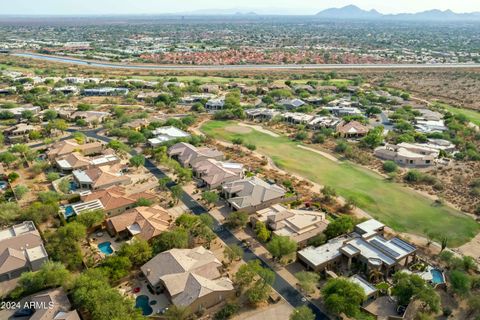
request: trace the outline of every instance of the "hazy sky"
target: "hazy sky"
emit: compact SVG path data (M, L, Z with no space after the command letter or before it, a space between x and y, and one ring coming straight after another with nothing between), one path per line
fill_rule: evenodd
M456 12L463 12L480 11L480 0L399 0L395 1L381 0L243 0L239 1L223 0L0 0L0 14L47 14L58 15L69 14L73 15L86 14L151 14L185 12L210 9L221 10L226 9L253 10L259 13L276 13L311 14L323 9L331 7L338 7L350 4L354 4L364 9L376 9L383 13L414 12L432 9L450 9Z

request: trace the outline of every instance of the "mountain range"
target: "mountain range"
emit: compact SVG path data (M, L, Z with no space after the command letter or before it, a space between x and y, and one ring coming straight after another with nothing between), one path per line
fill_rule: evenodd
M315 15L318 16L316 17L330 19L343 19L374 20L413 20L417 21L434 20L444 21L461 20L480 20L480 12L464 13L456 13L450 10L441 11L437 9L425 11L417 13L382 14L374 9L368 11L360 8L354 5L349 5L341 8L332 8L321 11Z

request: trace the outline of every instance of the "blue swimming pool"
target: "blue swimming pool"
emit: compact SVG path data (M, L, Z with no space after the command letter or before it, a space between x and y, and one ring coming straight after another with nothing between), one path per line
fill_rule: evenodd
M0 181L0 189L6 189L8 185L8 183L4 181Z
M141 295L136 298L135 308L141 308L142 310L142 315L147 316L151 314L152 314L153 310L149 303L149 297L145 295Z
M113 253L113 248L111 246L111 242L107 242L109 241L98 244L98 246L99 250L106 255L109 255Z
M437 269L431 269L432 278L432 282L435 284L442 284L444 283L444 279L442 271L441 271Z
M74 215L75 213L72 207L73 206L68 205L70 206L66 206L65 209L65 217L68 218Z
M77 186L75 182L74 181L70 181L69 184L69 190L71 191L75 191L77 190Z

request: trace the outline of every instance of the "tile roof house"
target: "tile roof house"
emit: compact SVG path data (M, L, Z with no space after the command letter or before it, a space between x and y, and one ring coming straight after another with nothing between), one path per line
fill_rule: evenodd
M28 317L15 317L14 314L18 309L6 309L0 311L0 319L24 319L28 318L30 320L81 320L76 310L72 310L71 304L65 292L62 288L56 288L34 294L24 298L20 302L21 306L32 303L34 312L32 316Z
M103 149L103 144L99 142L94 142L82 144L78 144L74 139L70 139L57 142L51 147L47 153L47 155L50 160L54 160L55 158L69 154L77 151L83 155L91 155L101 153Z
M286 193L283 188L275 184L270 184L257 177L252 177L227 183L222 186L222 193L230 206L235 210L242 211L249 213L262 209L276 203L282 202Z
M151 286L157 289L164 289L171 302L175 305L189 307L190 311L195 312L202 309L206 309L223 302L235 295L232 280L221 276L220 269L222 265L212 252L202 247L198 247L193 249L173 249L160 253L141 267L142 272L146 277Z
M196 177L202 180L208 189L214 189L219 187L225 183L235 181L243 178L243 173L244 171L243 164L219 161L214 159L207 159L194 163L196 164L192 167Z
M42 239L33 222L31 221L27 221L13 226L7 229L0 230L0 282L16 278L20 276L22 272L31 271L37 271L44 262L48 260L48 255L43 245Z
M154 194L146 192L142 192L128 193L126 188L119 186L115 186L109 188L97 190L89 194L83 195L81 197L82 202L90 202L96 200L100 201L107 216L114 216L133 208L138 200L142 198L148 200L152 200L156 198Z
M147 241L157 236L168 229L172 222L172 218L168 212L163 208L157 205L152 207L136 207L133 209L121 214L107 219L105 223L108 231L111 235L123 238L130 237L137 237Z
M86 169L95 167L108 165L112 165L120 163L120 159L110 151L105 154L94 157L84 157L81 153L77 152L73 152L73 153L62 156L55 159L56 166L61 170L65 172L69 172L73 170Z
M184 167L193 167L198 162L208 159L223 160L223 153L217 150L206 147L198 148L192 145L187 143L182 142L176 144L169 148L168 153L170 157L174 158L180 162Z
M260 221L266 224L268 228L272 230L274 235L283 236L288 236L300 245L304 245L310 239L321 233L326 229L328 222L323 212L307 210L288 209L281 205L277 204L261 210L257 211L255 215L251 216L252 225Z
M356 137L360 137L364 136L369 132L369 128L357 121L350 121L350 122L338 125L336 129L337 133L339 133L340 136L348 138Z
M74 181L80 189L89 189L93 190L104 189L114 186L123 185L127 185L131 183L131 178L118 172L121 172L110 166L102 166L83 170L75 170L72 172Z

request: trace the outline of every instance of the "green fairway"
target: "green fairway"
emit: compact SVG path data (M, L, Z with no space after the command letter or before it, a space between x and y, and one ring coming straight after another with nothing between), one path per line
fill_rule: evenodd
M462 114L466 116L469 120L471 122L479 126L480 126L480 112L478 111L473 110L469 109L459 108L448 105L449 104L440 103L440 106L444 107L446 110L454 114Z
M382 222L400 232L408 232L422 235L427 230L437 235L437 239L445 236L449 237L449 246L458 246L468 241L480 231L480 226L471 218L451 208L434 206L431 200L407 188L395 183L387 182L383 177L349 162L336 163L316 153L298 148L296 142L292 142L286 137L275 137L253 130L248 133L234 133L225 129L229 126L233 126L237 123L230 121L209 121L202 126L202 131L217 139L229 141L235 137L242 137L246 143L256 144L258 151L272 158L275 163L281 168L304 177L317 183L334 187L341 196L355 199L359 207L365 210Z

